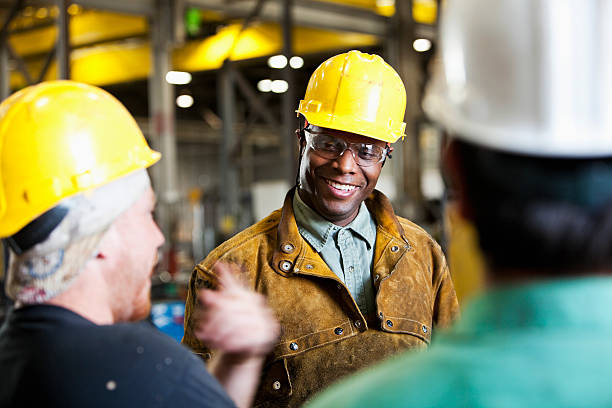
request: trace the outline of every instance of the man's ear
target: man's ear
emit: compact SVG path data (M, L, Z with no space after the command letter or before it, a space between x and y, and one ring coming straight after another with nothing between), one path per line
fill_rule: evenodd
M305 144L305 138L302 130L298 129L296 129L295 132L298 144L298 148L300 153Z
M387 159L391 159L392 157L392 153L394 149L394 147L389 143L387 143L386 146L388 149L386 155L386 156L382 162L381 166L381 170L382 169L387 161Z
M463 167L463 158L461 154L461 145L455 140L451 139L442 150L442 159L443 171L450 199L457 203L461 216L470 221L474 220L472 207L467 196L467 186L465 174Z

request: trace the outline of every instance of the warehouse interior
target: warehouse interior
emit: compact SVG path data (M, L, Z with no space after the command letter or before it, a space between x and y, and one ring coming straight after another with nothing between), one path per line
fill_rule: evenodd
M182 305L192 267L220 243L280 207L287 190L294 184L297 168L296 109L313 71L321 62L338 53L354 49L380 55L396 69L404 81L407 94L406 137L394 145L393 157L382 173L377 187L391 198L396 212L424 227L445 248L458 295L462 302L482 286L482 261L476 249L471 226L464 224L446 200L439 158L443 132L424 116L421 106L424 85L434 64L441 0L78 0L0 0L0 100L33 83L55 79L70 79L102 87L122 102L136 119L152 148L162 153L163 159L149 170L158 201L155 217L166 238L153 279L153 321L180 339L182 332ZM0 321L6 312L11 301L1 297Z

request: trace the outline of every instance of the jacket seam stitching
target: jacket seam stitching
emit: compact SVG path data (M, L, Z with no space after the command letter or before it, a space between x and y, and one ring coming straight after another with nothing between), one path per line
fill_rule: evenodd
M278 346L283 345L289 343L295 342L306 337L310 336L326 331L340 327L337 325L335 325L330 327L313 332L293 339L293 340L286 341L278 344L280 345ZM349 323L350 326L350 321L348 318L347 320L343 322L340 326Z

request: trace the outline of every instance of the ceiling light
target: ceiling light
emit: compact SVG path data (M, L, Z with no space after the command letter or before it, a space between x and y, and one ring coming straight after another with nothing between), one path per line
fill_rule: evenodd
M194 102L194 100L192 96L187 94L181 94L183 95L179 95L176 99L176 105L182 108L188 108L192 106Z
M424 52L430 50L431 46L432 45L430 39L420 38L413 41L413 48L418 52Z
M36 12L35 16L37 17L35 18L43 19L47 17L48 17L48 9L46 8L39 8Z
M283 80L274 80L273 82L272 80L271 88L272 92L277 93L283 93L287 91L288 89L288 85L287 81Z
M189 72L175 71L170 71L166 74L165 78L168 83L176 85L183 85L187 84L191 82L192 78L191 74Z
M289 63L290 67L294 69L298 69L304 66L304 59L298 56L294 56L290 58Z
M271 68L280 69L285 68L287 65L287 58L283 55L276 55L269 57L268 64Z
M262 92L270 92L272 89L272 81L269 79L262 79L264 80L260 80L257 85L258 90Z
M74 4L70 4L67 9L68 14L72 16L79 14L82 10L81 6L78 5L78 4L72 3Z

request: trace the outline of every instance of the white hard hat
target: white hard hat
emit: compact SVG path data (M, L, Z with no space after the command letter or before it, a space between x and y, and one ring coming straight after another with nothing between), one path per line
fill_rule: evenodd
M428 85L423 107L427 114L463 140L494 149L524 154L557 157L591 157L612 156L612 0L462 0L448 2L441 21L441 62Z

